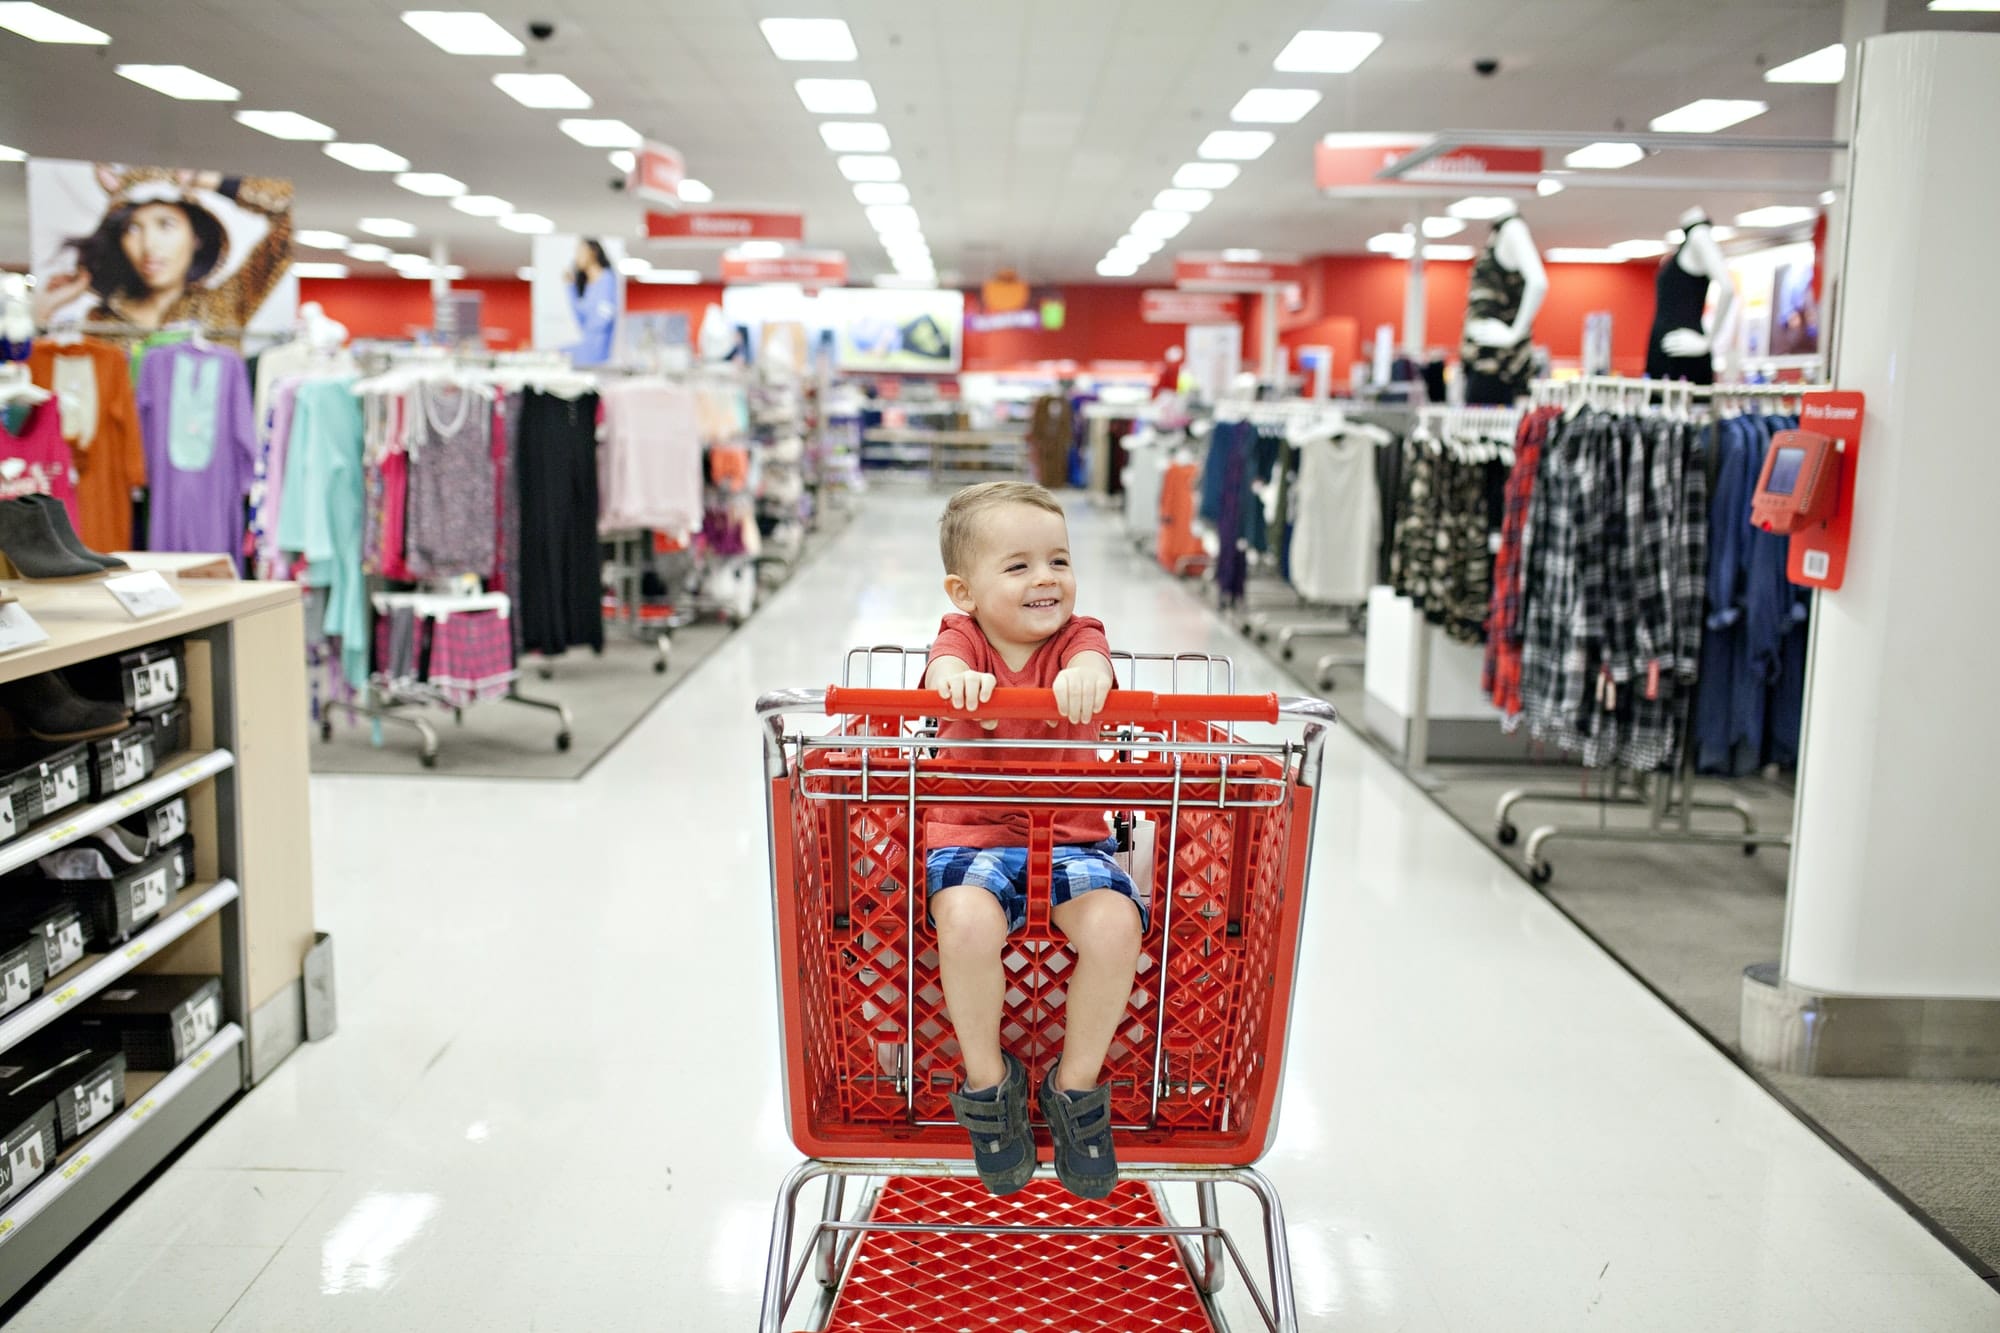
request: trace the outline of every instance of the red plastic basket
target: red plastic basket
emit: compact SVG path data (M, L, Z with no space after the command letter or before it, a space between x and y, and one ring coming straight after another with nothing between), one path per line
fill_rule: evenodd
M1029 821L1029 922L1009 940L1003 1041L1037 1079L1062 1050L1065 982L1075 958L1047 917L1051 824L1064 801L1144 814L1158 823L1151 912L1133 995L1106 1064L1121 1162L1247 1166L1264 1154L1274 1128L1316 793L1317 740L1241 741L1234 723L1279 720L1275 696L1178 696L1114 690L1103 719L1129 726L1085 762L991 762L957 740L943 753L912 724L943 707L931 692L833 690L776 697L843 720L827 735L792 735L774 727L769 793L790 1135L805 1155L831 1159L966 1158L970 1152L946 1102L960 1068L923 903L922 846L911 848L911 810L953 801L1025 806ZM979 716L1054 716L1050 691L999 691Z

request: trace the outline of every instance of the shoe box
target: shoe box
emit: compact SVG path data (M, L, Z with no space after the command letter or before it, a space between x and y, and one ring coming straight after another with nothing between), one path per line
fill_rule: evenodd
M57 1114L52 1096L30 1094L17 1098L0 1098L0 1202L10 1201L41 1179L55 1162L59 1151Z
M143 713L183 700L185 688L185 667L182 647L177 642L155 644L111 658L104 658L70 669L69 675L78 690L92 699L120 700L135 713Z
M186 701L180 700L135 715L135 725L145 726L151 734L153 758L156 765L190 746L190 707Z
M74 1042L36 1040L0 1053L0 1106L22 1110L53 1102L59 1150L111 1119L125 1104L126 1061L122 1050L80 1047Z
M222 980L210 975L148 974L127 976L88 1002L77 1019L81 1038L96 1050L121 1050L130 1070L169 1070L181 1064L210 1039L223 1024Z
M24 935L14 935L7 946L0 950L0 1016L12 1013L41 993L47 978L45 947L40 939Z
M51 744L30 741L0 742L0 839L6 842L40 821L84 802L92 793L89 743Z
M109 878L45 880L83 912L88 945L100 949L124 942L151 923L193 876L193 847L190 839L182 839L133 866L113 866Z
M135 721L119 733L90 743L90 770L94 797L101 800L139 783L152 775L157 764L153 729L146 721Z
M44 977L52 981L87 955L87 925L83 911L74 903L66 900L44 901L0 912L0 930L9 938L24 931L29 939L41 945Z

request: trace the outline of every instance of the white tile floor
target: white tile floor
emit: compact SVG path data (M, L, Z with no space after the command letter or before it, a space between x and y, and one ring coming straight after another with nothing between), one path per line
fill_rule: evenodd
M341 1033L281 1067L41 1293L15 1323L22 1330L740 1330L754 1327L772 1189L796 1157L781 1123L758 738L749 706L761 689L828 683L847 644L925 641L942 608L932 530L937 501L876 499L854 527L580 784L321 778L314 786L318 919L338 940ZM1612 963L1367 747L1339 735L1331 745L1280 1142L1263 1166L1287 1199L1304 1327L1345 1330L1995 1330L2000 1297ZM1122 546L1111 522L1075 506L1083 610L1108 621L1116 644L1236 653L1244 687L1289 689L1273 669Z

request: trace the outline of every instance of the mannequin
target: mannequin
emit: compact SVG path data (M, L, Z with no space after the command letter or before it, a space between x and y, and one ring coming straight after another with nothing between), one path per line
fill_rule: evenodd
M326 315L323 307L318 301L308 301L299 307L298 322L307 346L315 353L329 353L337 350L347 342L348 330L344 324Z
M1509 405L1527 392L1532 360L1531 328L1548 290L1547 274L1525 221L1515 211L1495 220L1486 245L1473 268L1461 351L1466 383L1465 402L1470 405Z
M1676 252L1661 264L1656 285L1656 312L1648 341L1647 377L1685 380L1704 385L1715 383L1714 348L1736 301L1734 287L1729 278L1727 263L1703 208L1690 208L1681 218L1684 239ZM1712 286L1716 290L1713 316L1704 324L1703 310Z
M0 273L0 361L24 359L34 334L34 322L27 281L21 274Z

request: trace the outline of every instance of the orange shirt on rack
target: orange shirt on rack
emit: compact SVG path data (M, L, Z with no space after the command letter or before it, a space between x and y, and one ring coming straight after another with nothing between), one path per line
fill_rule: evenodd
M69 443L77 476L78 535L93 551L106 552L132 549L132 489L147 484L143 443L127 355L114 345L90 338L65 347L39 338L29 351L30 374L37 385L57 394L65 440Z

